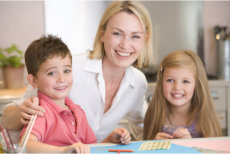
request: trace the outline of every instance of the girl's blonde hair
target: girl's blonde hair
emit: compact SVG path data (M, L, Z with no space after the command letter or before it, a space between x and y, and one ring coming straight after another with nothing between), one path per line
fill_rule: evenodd
M168 104L163 94L163 74L165 69L170 68L188 68L193 70L196 83L195 84L194 94L191 101L190 115L189 124L196 120L201 132L203 137L213 137L222 135L222 131L219 122L217 114L210 93L206 73L202 62L198 56L194 52L187 50L182 50L180 51L175 51L167 55L162 61L158 71L157 77L157 81L155 91L152 98L145 116L144 125L144 134L143 138L146 140L150 140L155 138L156 134L162 130L162 126L166 120L169 114L169 109Z
M120 12L127 12L127 13L136 15L140 22L141 22L143 29L145 32L146 37L144 49L142 50L141 54L137 60L135 61L133 65L138 68L146 67L149 66L149 59L150 55L153 51L152 50L152 25L150 16L147 10L144 6L144 5L137 1L113 1L107 8L104 13L102 17L99 25L97 30L96 37L94 41L94 50L90 52L90 58L93 59L97 58L101 59L104 57L105 53L104 46L103 42L101 42L101 32L106 30L108 21L113 16Z

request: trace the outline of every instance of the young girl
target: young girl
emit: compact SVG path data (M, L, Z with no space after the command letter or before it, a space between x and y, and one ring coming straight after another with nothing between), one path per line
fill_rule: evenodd
M155 139L157 140L181 138L208 137L221 136L222 134L221 128L219 123L213 102L209 91L208 82L205 70L202 63L200 59L194 52L185 50L186 51L176 51L169 54L162 61L158 72L156 88L151 102L149 106L145 116L144 127L144 134L143 138L146 140L150 140Z

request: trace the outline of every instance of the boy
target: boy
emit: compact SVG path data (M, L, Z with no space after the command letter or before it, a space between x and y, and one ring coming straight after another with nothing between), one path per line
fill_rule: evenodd
M72 86L73 79L72 76L72 56L67 46L60 38L50 35L46 36L43 36L39 39L32 42L25 52L25 60L28 73L27 79L30 85L38 89L39 105L45 109L45 114L41 117L37 117L27 143L27 152L68 152L75 151L81 153L89 153L90 149L86 144L96 143L96 138L86 119L85 113L81 107L73 103L67 96ZM102 142L110 142L126 144L130 144L130 133L124 128L117 128ZM20 134L21 138L25 132L26 126Z
M31 84L34 88L38 88L38 94L40 106L42 106L46 111L44 117L37 117L26 146L27 152L65 152L74 151L82 153L89 153L90 147L84 144L96 143L96 138L88 123L84 112L79 105L74 104L67 96L72 86L73 79L72 76L72 56L67 46L60 38L50 35L46 36L43 36L39 39L32 42L25 52L25 61L28 73L27 79L29 84ZM20 135L22 137L25 132L26 126L22 131Z

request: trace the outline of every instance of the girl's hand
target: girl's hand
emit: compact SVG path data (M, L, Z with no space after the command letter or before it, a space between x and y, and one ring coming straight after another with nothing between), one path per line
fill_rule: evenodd
M28 124L31 118L31 116L37 114L39 116L43 116L45 111L42 107L39 106L39 101L38 97L33 97L31 98L30 98L24 101L22 105L20 106L21 114L21 122L24 124Z
M160 132L156 134L155 139L156 140L160 140L173 139L173 136L170 135L166 133Z
M66 146L65 153L80 153L81 154L86 153L90 153L90 147L87 145L80 142L76 143L75 143L67 147Z
M116 129L111 133L110 138L109 140L114 143L129 144L131 140L130 133L126 130L128 129L122 128L118 128Z
M187 139L192 138L189 132L186 128L178 128L174 133L174 135L173 133L174 138L181 139Z

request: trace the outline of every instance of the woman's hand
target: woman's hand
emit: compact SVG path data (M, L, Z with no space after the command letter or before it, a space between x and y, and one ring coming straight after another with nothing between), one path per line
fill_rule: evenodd
M160 140L173 139L173 136L170 135L166 133L160 132L156 134L155 139L156 140Z
M21 122L24 124L28 124L31 118L31 116L37 114L39 116L43 116L45 112L45 110L41 107L39 105L39 101L38 97L32 97L24 101L22 105L20 106L21 116Z
M90 147L87 145L80 142L76 143L75 143L67 147L66 146L65 153L90 153Z
M192 138L189 132L186 128L178 128L174 133L174 135L173 133L174 138L181 139L187 139Z
M129 144L131 142L131 138L130 133L126 130L128 129L122 128L118 128L114 130L103 142L110 142L114 143Z

